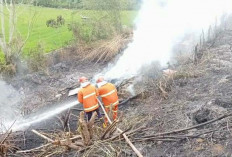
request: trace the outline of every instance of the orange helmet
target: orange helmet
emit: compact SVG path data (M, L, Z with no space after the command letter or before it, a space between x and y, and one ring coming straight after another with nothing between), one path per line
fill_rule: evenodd
M104 77L102 76L98 77L98 78L96 82L96 83L100 83L100 82L104 81Z
M83 76L79 78L79 82L82 83L86 82L88 79L85 77Z

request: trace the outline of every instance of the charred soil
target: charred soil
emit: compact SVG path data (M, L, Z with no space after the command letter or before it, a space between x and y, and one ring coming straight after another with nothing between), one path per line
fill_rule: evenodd
M136 96L119 106L121 120L119 121L117 126L123 130L130 130L127 134L138 150L145 156L153 157L176 156L231 156L232 138L232 120L231 116L232 108L232 52L231 48L232 38L230 31L223 31L215 41L207 43L198 52L197 58L190 54L188 58L180 61L173 67L177 72L169 78L162 75L161 71L157 70L154 76L149 74L153 74L155 68L151 68L142 78L134 78L118 88L120 98L125 100L131 96L125 89L128 84L134 84L134 88ZM41 94L46 103L64 99L67 97L67 91L74 86L78 86L77 82L77 78L82 75L91 76L105 66L97 64L73 64L68 68L66 64L58 63L58 71L54 71L53 76L35 75L28 75L17 80L23 82L22 90L25 95L34 95L24 99L31 106L43 106L40 96ZM96 141L83 152L79 153L75 151L63 151L58 155L72 156L76 155L85 156L135 156L134 152L121 137L116 140L104 142ZM44 143L40 137L34 135L30 130L25 132L15 133L14 141L18 139L20 143L18 147L22 149L28 149L36 147ZM57 130L64 131L60 118L55 117L33 127L48 134L57 132ZM80 107L71 114L69 121L70 131L75 133L77 126L77 120ZM17 87L18 83L13 81L13 85ZM50 98L44 99L47 95Z

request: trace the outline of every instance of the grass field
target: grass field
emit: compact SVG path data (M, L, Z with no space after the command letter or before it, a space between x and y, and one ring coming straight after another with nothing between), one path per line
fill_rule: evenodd
M26 54L31 50L32 50L41 42L44 47L46 52L51 52L49 51L55 50L68 45L73 39L72 32L68 30L68 24L74 21L78 21L83 20L80 16L88 16L91 20L91 16L96 16L96 11L86 10L74 10L62 9L46 8L30 6L22 6L17 9L18 20L17 18L17 30L25 39L28 31L28 23L31 19L35 13L35 16L32 29L28 40L23 50L23 53ZM136 15L137 11L121 11L122 19L122 24L130 27L133 26L133 21ZM54 19L61 14L65 21L65 25L58 28L46 27L46 21L50 19ZM6 18L6 26L9 23Z

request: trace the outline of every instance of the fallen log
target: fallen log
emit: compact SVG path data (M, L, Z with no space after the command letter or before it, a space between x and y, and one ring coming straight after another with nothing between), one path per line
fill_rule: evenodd
M111 123L109 127L107 127L107 128L101 137L101 140L103 140L108 133L113 129L114 129L118 121L116 119L112 124Z
M125 85L133 81L134 78L135 80L135 76L132 77L128 79L123 81L117 85L116 86L116 87L118 91L120 87Z
M130 101L131 100L135 99L143 93L144 92L140 92L140 93L134 96L130 97L125 100L119 103L121 104L118 105L124 105Z
M32 128L32 132L41 137L45 139L50 142L54 142L55 141L51 139L42 134L37 131L33 129Z
M17 151L16 153L26 153L38 151L42 151L43 150L39 150L39 149L47 147L51 145L52 145L52 143L48 143L48 144L43 145L32 149L26 150Z
M52 144L60 146L65 146L72 149L76 150L80 150L80 148L84 146L83 144L81 145L79 144L78 146L72 143L71 144L71 140L69 137L66 141L62 141L58 140L53 142Z
M72 149L79 150L81 147L78 146L72 143L71 144L71 139L69 138L65 141L55 140L57 141L52 140L51 138L47 137L44 135L33 129L32 132L41 137L47 140L52 143L52 144L61 146L65 146Z
M55 143L48 143L46 144L35 148L28 150L23 150L15 152L17 153L27 153L37 151L41 151L39 149L47 147ZM69 139L72 140L81 139L81 137L82 136L79 135L75 136ZM59 141L64 142L68 140L66 139L64 139Z
M175 133L177 133L190 130L196 128L212 123L223 119L227 117L232 116L232 113L231 113L224 115L219 117L219 118L214 119L200 124L186 128L176 130L162 133L154 134L155 135L144 136L140 138L148 138L160 136L167 135Z
M134 139L133 143L134 142L138 142L151 141L159 141L172 142L176 142L181 139L176 140L178 139L164 139L160 138L162 139L156 138L147 138L145 139Z
M138 138L134 138L134 141L140 142L149 141L172 141L169 139L177 140L177 141L193 138L200 138L198 137L205 134L209 134L210 133L219 131L218 128L217 129L209 130L193 135L185 135L169 136L159 136L155 137L143 138L144 137ZM221 129L227 128L227 127L228 126L224 127ZM162 139L164 140L161 140Z
M121 137L122 135L132 129L131 128L131 127L127 129L121 133L117 135L110 138L109 141L113 141L114 140L118 137Z
M132 149L137 155L137 156L142 157L143 157L143 156L132 143L129 139L125 133L122 134L124 138L129 145ZM107 118L110 124L112 124L112 122L109 117L104 108L102 104L99 100L100 99L97 99L102 109L105 114L105 115ZM121 134L123 131L121 129L117 128L117 129Z

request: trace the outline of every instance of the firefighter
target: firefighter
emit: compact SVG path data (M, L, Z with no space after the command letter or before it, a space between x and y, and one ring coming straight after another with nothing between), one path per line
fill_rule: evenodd
M103 77L99 77L96 82L97 83L99 95L101 96L105 109L108 115L111 110L113 113L113 120L117 119L118 106L119 102L118 99L117 90L114 84L105 81ZM106 116L104 119L105 123L103 125L104 129L106 127L108 122Z
M90 83L86 77L82 77L78 79L81 84L81 88L78 92L78 101L83 104L83 107L85 112L87 116L87 118L88 122L91 118L94 111L96 111L99 119L103 122L103 118L100 113L99 109L99 105L97 99L98 94L98 90L92 85Z

